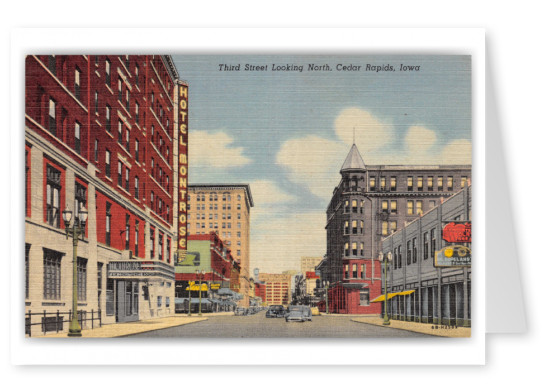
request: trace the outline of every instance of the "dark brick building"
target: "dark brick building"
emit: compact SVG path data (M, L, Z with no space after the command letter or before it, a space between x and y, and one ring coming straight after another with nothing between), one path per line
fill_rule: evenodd
M380 165L366 166L356 146L353 145L340 171L342 179L335 189L327 210L327 253L319 268L322 276L321 284L327 281L331 284L329 309L336 312L377 313L380 303L370 303L370 299L377 297L380 293L381 270L378 258L382 240L421 215L434 208L442 201L470 184L471 170L469 165L407 166ZM363 267L366 271L364 275L360 271ZM352 302L363 303L358 305L351 305ZM364 297L360 301L360 293Z

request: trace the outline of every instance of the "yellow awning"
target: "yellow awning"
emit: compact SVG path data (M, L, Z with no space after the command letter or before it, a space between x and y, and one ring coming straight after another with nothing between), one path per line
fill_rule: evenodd
M192 292L193 291L199 291L199 284L189 284L191 285L186 288L186 291L189 291L191 287ZM208 291L208 287L207 284L201 284L201 291Z
M372 303L375 302L382 302L385 300L385 296L384 294L379 296L373 300L369 301ZM395 292L391 293L387 293L387 300L388 300L399 294L398 292Z
M408 290L406 291L400 292L397 294L403 296L411 294L415 292L415 290Z

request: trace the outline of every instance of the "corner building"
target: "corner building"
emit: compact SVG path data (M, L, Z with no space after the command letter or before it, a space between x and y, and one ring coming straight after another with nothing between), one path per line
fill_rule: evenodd
M342 179L335 189L327 210L327 249L326 256L318 268L321 273L321 287L326 281L330 283L329 294L329 311L340 313L356 313L375 314L380 313L380 302L370 302L381 293L381 266L377 256L382 247L382 240L435 207L470 183L471 169L469 165L418 166L412 165L374 165L366 166L355 143L351 148L340 171Z
M176 86L178 74L170 56L121 56L75 55L68 56L32 55L26 58L25 133L25 178L26 314L30 314L26 331L32 335L53 330L67 330L72 300L73 275L72 270L73 247L71 239L66 237L62 212L67 209L73 212L73 223L82 207L88 210L85 238L78 243L78 305L81 328L92 327L91 318L95 318L94 327L99 327L99 317L102 323L126 322L164 316L174 313L174 279L175 221L174 154L176 150L177 118Z
M240 264L240 271L238 289L243 298L239 301L239 305L249 307L250 296L254 297L254 284L252 290L250 279L252 275L250 268L250 210L254 205L249 184L190 184L188 196L188 231L189 235L206 234L212 231L216 232L221 239L231 251L233 258Z

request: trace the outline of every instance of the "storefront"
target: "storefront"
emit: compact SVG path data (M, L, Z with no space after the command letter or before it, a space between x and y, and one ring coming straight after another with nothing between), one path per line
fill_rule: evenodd
M121 322L128 322L166 316L174 314L174 268L170 265L161 262L132 260L123 261L109 261L107 269L106 302L106 323Z

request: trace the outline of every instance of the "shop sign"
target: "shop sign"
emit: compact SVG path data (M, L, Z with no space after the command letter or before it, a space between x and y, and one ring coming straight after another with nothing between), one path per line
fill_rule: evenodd
M178 187L178 194L177 198L178 202L178 240L177 249L178 263L184 262L187 250L187 207L188 185L188 86L180 81L177 86L178 104Z
M471 223L467 221L468 222L451 222L447 224L443 229L442 233L442 237L446 242L451 243L471 243Z
M471 267L471 250L469 247L458 245L446 247L436 252L435 251L435 256L434 267Z
M220 289L220 285L222 284L216 283L210 285L211 290L216 290Z

